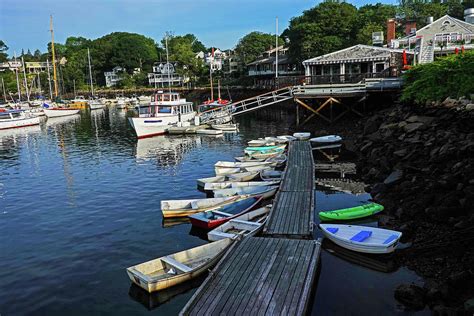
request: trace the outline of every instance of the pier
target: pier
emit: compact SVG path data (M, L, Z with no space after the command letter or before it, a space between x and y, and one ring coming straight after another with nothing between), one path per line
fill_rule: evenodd
M280 188L261 237L247 237L240 241L236 241L182 310L180 315L243 315L266 314L305 315L308 311L310 299L315 287L321 244L319 240L313 240L314 200L315 181L314 176L314 165L311 147L309 141L294 141L289 144L287 163Z

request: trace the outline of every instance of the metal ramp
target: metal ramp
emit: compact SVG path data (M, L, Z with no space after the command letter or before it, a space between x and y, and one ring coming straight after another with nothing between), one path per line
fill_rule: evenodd
M201 124L218 123L226 120L230 115L230 117L239 115L282 102L293 98L292 87L287 87L269 92L253 97L229 104L225 106L200 113L199 115Z

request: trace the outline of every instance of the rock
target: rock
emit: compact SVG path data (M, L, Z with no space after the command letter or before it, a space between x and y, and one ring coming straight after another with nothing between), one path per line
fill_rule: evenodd
M438 316L453 316L462 315L462 312L454 308L449 307L441 305L436 305L438 306L433 307L432 312L433 315Z
M381 193L385 192L387 188L385 184L383 183L378 183L373 186L371 192L370 190L370 194L374 197L380 193Z
M464 303L464 307L465 311L470 313L474 313L474 298L473 298L466 300Z
M410 123L412 123L417 122L429 125L436 119L434 117L424 116L412 115L414 116L410 116L406 121Z
M371 134L375 132L379 129L380 123L380 117L378 116L374 116L372 117L366 121L363 132L364 136L365 135Z
M457 102L457 101L458 100L448 97L440 104L446 107L452 107L456 106Z
M413 132L417 130L418 130L426 124L423 123L417 122L415 123L409 123L407 124L403 127L406 132L409 133Z
M401 303L408 307L416 310L420 310L424 308L425 304L425 291L420 287L413 284L400 284L395 290L394 297Z
M399 157L403 157L406 156L407 152L407 149L405 148L403 149L401 149L393 152L393 154Z
M384 181L383 183L386 185L392 185L398 182L402 179L403 175L403 171L401 170L394 170Z
M471 278L471 274L467 271L463 271L459 272L456 272L451 274L448 279L450 285L459 289L459 288L464 286L468 284Z
M466 105L465 108L466 111L470 111L474 110L474 104L472 103L470 103Z

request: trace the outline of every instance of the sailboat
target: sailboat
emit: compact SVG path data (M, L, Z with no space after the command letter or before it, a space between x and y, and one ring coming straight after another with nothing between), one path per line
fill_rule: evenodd
M99 99L94 97L94 91L92 75L91 66L91 62L90 51L88 47L87 53L88 51L88 56L89 74L90 78L91 94L91 98L88 103L91 110L100 109L105 107L105 104Z
M56 117L72 115L78 114L80 110L75 108L51 107L46 103L43 105L45 114L48 118L51 117ZM54 89L55 93L54 94L57 99L58 97L58 89L57 78L56 65L55 54L54 41L53 20L51 15L50 17L50 30L52 38L51 45L52 54L53 72ZM49 68L48 71L49 73Z

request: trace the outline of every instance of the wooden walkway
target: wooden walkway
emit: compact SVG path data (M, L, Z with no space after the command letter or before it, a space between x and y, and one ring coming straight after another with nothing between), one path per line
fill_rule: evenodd
M248 237L233 245L221 261L183 309L179 315L274 315L278 314L287 315L306 315L311 293L317 270L317 265L320 252L320 241L308 240L295 240L285 239Z
M306 238L311 239L313 234L314 208L314 193L315 185L314 164L311 147L309 141L295 141L290 143L288 153L288 160L283 179L276 197L269 217L263 231L263 236L273 237L296 238Z

